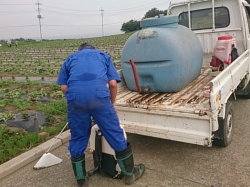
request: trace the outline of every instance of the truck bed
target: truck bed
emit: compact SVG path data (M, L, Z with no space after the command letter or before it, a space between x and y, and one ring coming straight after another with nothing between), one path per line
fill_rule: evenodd
M155 109L163 111L170 111L190 113L195 113L201 115L206 115L210 112L210 108L209 99L203 96L204 88L213 78L212 73L212 69L209 67L202 67L201 73L197 78L184 88L180 91L175 93L145 93L141 94L135 91L132 91L127 88L123 79L122 82L119 86L116 101L116 106L120 107L139 108L151 110ZM119 72L121 76L121 78L123 73Z
M204 96L204 87L208 85L214 77L211 67L203 67L199 76L193 81L179 92L173 93L145 93L141 94L136 91L132 91L127 88L124 80L119 84L117 97L116 98L116 105L118 112L120 123L124 128L127 133L131 133L160 138L206 146L211 146L211 131L212 127L210 124L211 108L209 99ZM123 72L119 71L121 78Z

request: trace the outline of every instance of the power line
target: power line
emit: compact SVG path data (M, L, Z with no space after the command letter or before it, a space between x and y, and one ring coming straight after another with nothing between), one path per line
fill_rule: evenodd
M97 12L100 10L80 10L68 9L56 7L43 4L43 6L47 7L52 8L63 10L77 12L77 11L81 12L85 11L83 12Z
M61 8L47 5L42 4L44 5L43 6L50 8L58 9L56 10L43 9L44 11L52 13L57 13L65 15L73 15L82 16L86 15L87 16L94 15L98 15L97 13L93 13L101 10L77 10ZM104 11L107 13L104 15L108 15L108 14L112 15L117 14L121 14L123 12L130 12L130 14L132 10L136 10L143 9L143 8L158 4L160 3L161 4L166 2L166 0L160 0L152 3L144 4L141 6L134 7L125 9L113 10ZM75 13L66 12L64 11L72 11ZM63 11L57 11L59 10L65 10ZM79 14L75 12L80 12ZM86 12L84 13L82 13L82 12Z
M124 11L128 11L135 10L143 8L154 5L156 5L156 3L159 4L166 3L166 0L159 0L161 1L152 2L154 3L144 4L141 6L134 7L125 9L113 10L109 10L109 12L119 12L119 13Z
M37 25L21 25L19 26L4 26L0 27L0 29L5 29L12 28L25 27L33 27L33 26L37 27Z
M99 26L97 27L101 26L99 24L93 25L94 24L90 25L55 25L47 24L43 24L43 27L92 27L92 26L94 27ZM33 27L38 25L18 25L20 26L16 25L18 26L0 26L0 29L17 28L20 27ZM115 22L117 23L113 23L103 24L103 26L112 25L120 24L124 22Z
M22 14L20 15L29 14L34 14L34 11L19 11L21 12L16 12L12 13L8 12L4 13L5 12L1 12L0 15L13 15Z
M65 9L57 7L50 6L39 3L39 4L47 7L56 8L58 10L53 10L45 9L43 7L43 11L53 15L66 16L75 16L82 17L97 16L100 14L98 13L93 13L101 10L81 10ZM125 9L114 10L110 10L106 11L105 15L117 15L117 14L121 15L121 13L126 12L132 13L130 12L133 10L137 10L151 5L155 5L155 3L161 3L164 1L165 3L165 0L161 0L153 3L144 4L141 6L134 7ZM0 15L6 15L21 14L21 12L23 12L23 14L30 13L26 11L13 11L13 10L11 11L1 11ZM75 13L69 12L61 11L57 11L60 10L72 11ZM27 5L25 4L11 4L14 5ZM75 12L79 11L82 13L77 13ZM102 14L103 16L103 12L102 10ZM35 4L38 5L38 3ZM86 12L84 13L81 12ZM5 3L4 5L6 5Z
M100 12L101 10L102 28L102 36L104 36L104 27L108 25L116 25L121 24L124 22L104 24L104 10L102 6L100 10L79 10L65 9L57 7L50 6L42 4L37 0L38 3L35 4L39 7L37 7L38 13L37 17L39 21L40 33L40 37L42 42L42 26L41 19L43 18L41 14L41 5L42 5L48 8L46 9L42 8L43 14L51 14L57 16L65 16L84 17L89 17L100 16ZM126 8L113 10L107 10L105 9L105 19L107 18L106 17L115 16L119 16L127 14L131 14L131 11L136 13L136 10L142 9L151 5L156 6L156 4L162 3L166 1L167 0L157 0L155 1L149 4L149 2L141 4L140 6L135 6L130 8ZM99 26L100 28L100 24L96 25L52 25L44 25L43 23L43 27L94 27ZM31 13L28 9L27 11L18 9L15 12L12 6L12 10L8 12L9 11L2 11L1 10L0 15L8 15L8 13L12 15L15 14L21 14L22 11L23 13L24 14ZM22 25L20 26L0 26L0 29L15 28L22 27L34 27L38 25ZM33 5L31 4L0 4L1 5Z
M29 5L35 5L33 4L0 4L1 5L5 5L14 6L19 5L17 6L22 5L26 5L24 6Z
M143 5L130 8L124 9L109 10L106 12L116 12L120 13L122 11L129 11L143 8L154 5L159 4L166 3L166 0L159 0L151 3L145 4L143 4ZM75 11L84 12L82 11L87 12L96 12L101 10L82 10L68 9L56 7L48 5L43 4L43 6L57 9L58 10L63 10L77 12Z
M45 9L43 9L43 12L46 12L50 14L56 15L57 13L57 15L68 16L76 16L85 17L89 17L91 15L98 15L98 16L101 14L97 13L93 14L89 14L81 13L82 14L78 13L72 13L57 11Z

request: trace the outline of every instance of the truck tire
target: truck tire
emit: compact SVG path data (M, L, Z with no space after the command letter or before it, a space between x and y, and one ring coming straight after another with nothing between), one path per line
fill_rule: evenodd
M233 105L231 101L228 101L226 105L225 117L224 119L222 118L218 119L219 123L219 131L220 137L214 139L214 140L213 144L218 146L221 147L227 147L231 142L233 137L234 127L234 109Z

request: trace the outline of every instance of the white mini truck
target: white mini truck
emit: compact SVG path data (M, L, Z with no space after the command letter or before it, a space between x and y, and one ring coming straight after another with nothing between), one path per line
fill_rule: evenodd
M249 56L250 40L249 30L250 16L250 6L245 0L189 0L189 1L174 3L170 4L167 16L177 15L179 19L179 24L186 26L194 32L200 40L203 50L203 65L199 77L181 90L174 93L141 93L134 91L128 89L124 80L119 84L116 105L121 125L123 125L126 132L187 143L200 145L210 147L214 144L223 147L228 146L232 140L234 128L234 108L232 103L229 98L235 99L239 96L250 99L249 69L250 60ZM215 67L211 67L210 63L215 51L214 51L219 36L232 36L239 55L234 61L221 71L217 71ZM119 70L120 76L123 77L122 70Z

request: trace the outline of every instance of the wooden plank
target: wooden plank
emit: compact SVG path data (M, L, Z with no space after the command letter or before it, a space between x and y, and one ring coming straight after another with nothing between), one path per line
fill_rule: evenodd
M138 92L129 90L125 85L119 87L119 89L116 101L116 105L125 107L142 108L152 109L155 108L162 110L173 110L173 108L178 111L182 111L185 109L186 111L207 110L207 112L210 108L209 104L209 100L203 96L204 86L208 85L208 84L212 78L211 72L211 68L207 67L203 67L200 76L180 91L175 93L151 93L139 94Z

